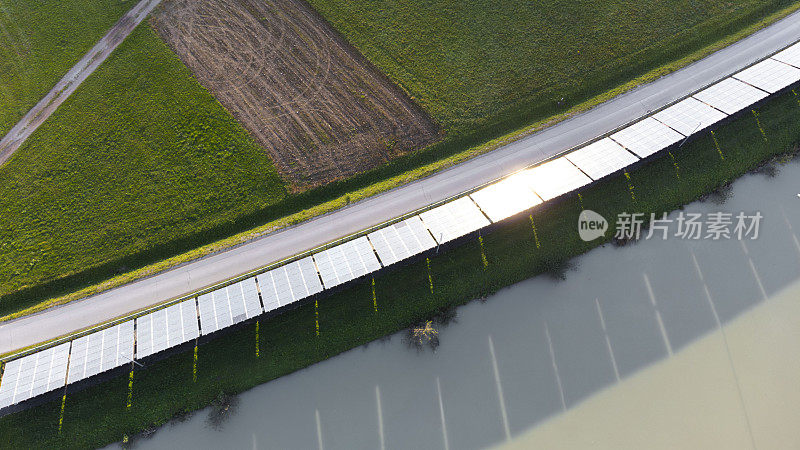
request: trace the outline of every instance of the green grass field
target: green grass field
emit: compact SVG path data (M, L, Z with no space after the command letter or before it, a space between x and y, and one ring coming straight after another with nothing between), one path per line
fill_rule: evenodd
M185 261L198 254L196 249L287 217L306 218L421 176L442 167L435 165L473 151L484 142L564 111L657 68L698 52L756 23L769 14L798 6L795 0L743 0L731 5L702 0L670 0L649 4L619 0L560 2L549 0L532 8L528 2L403 2L313 1L314 5L372 61L405 88L446 128L448 136L440 143L353 178L289 196L263 152L195 80L146 25L139 28L35 134L0 172L0 244L8 257L0 261L0 315L16 312L100 284L119 274L156 265L168 258ZM691 14L673 18L675 8L688 8Z
M44 96L66 73L108 30L121 16L136 4L134 0L68 0L50 1L28 0L0 0L0 137L6 134L14 124Z
M499 1L485 0L430 0L411 2L400 0L310 0L311 4L355 45L363 54L404 88L451 133L462 134L507 120L522 119L524 123L549 115L561 105L573 105L718 39L791 2L786 0L739 0L733 3L714 0L665 0L654 2L631 0L544 0L533 2L522 0Z
M235 394L429 318L439 311L494 292L500 288L557 267L558 263L601 244L583 242L576 233L575 220L582 208L575 197L533 211L541 248L536 247L528 216L524 214L505 222L484 238L488 267L484 270L476 237L457 247L430 257L434 293L430 293L425 260L377 276L376 285L378 312L374 313L370 281L366 280L319 301L320 337L315 336L315 308L312 303L260 323L260 359L255 356L255 327L251 323L199 347L196 379L193 383L193 352L189 350L148 366L146 370L135 369L131 408L127 410L128 374L67 396L62 433L58 434L60 399L7 417L0 418L0 448L98 447L123 438L210 404L220 392ZM758 112L769 142L764 141L752 115L746 112L741 118L715 130L725 159L721 158L710 135L705 134L673 153L681 172L678 179L671 158L661 158L630 173L637 199L634 204L624 175L590 186L582 192L584 206L612 218L620 212L660 212L673 210L739 176L768 159L797 148L800 137L800 106L797 95L790 93L772 101Z
M215 99L192 78L188 70L148 26L138 28L107 61L28 141L0 172L0 239L3 257L0 261L0 294L29 284L114 261L118 270L124 270L124 257L188 236L202 234L205 230L284 199L287 192L265 153Z

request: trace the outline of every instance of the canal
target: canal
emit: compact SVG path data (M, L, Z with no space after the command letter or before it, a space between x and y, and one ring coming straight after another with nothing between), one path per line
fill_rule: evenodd
M788 399L800 400L797 387L784 381L800 376L797 350L800 340L800 296L800 162L791 162L772 172L747 175L734 183L730 189L687 206L682 213L762 214L758 239L683 239L674 236L678 224L672 223L668 240L654 237L620 247L606 245L575 259L563 280L547 274L511 286L486 299L457 308L457 321L439 330L440 345L435 351L410 349L400 334L364 346L243 393L224 407L210 408L165 426L148 437L135 439L136 448L375 449L476 449L506 444L512 448L589 446L638 448L713 445L717 447L798 447L800 438L791 426L798 418Z

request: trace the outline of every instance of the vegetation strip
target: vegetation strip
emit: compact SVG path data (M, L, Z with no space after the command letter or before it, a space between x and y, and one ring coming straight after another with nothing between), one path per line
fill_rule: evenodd
M618 87L618 83L630 74L611 80L599 90L617 86L595 97L591 88L601 86L590 81L580 85L583 93L547 110L522 109L519 116L468 134L448 138L442 143L400 159L382 168L302 194L287 196L284 187L269 180L275 169L255 170L263 162L237 162L242 153L219 147L220 140L213 134L226 127L195 118L197 107L182 109L185 123L177 131L187 131L179 140L163 133L166 147L180 140L181 148L172 153L187 155L165 163L141 159L128 165L153 179L150 173L167 173L166 184L154 183L154 190L168 196L176 183L185 185L170 202L181 200L187 187L197 190L189 196L184 211L160 210L151 192L136 196L136 182L113 184L128 190L122 197L143 200L128 211L119 216L117 206L95 201L81 189L58 190L71 195L59 204L43 204L36 220L26 230L25 245L12 253L19 258L0 266L0 314L8 314L2 320L37 311L114 287L329 211L427 175L494 148L595 105L644 82L649 81L696 60L798 9L800 3L780 0L760 4L750 15L743 12L753 5L738 5L735 9L737 20L721 16L694 30L694 38L682 41L677 51L661 53L662 59L655 59L651 71ZM113 166L115 149L141 157L118 141L137 136L136 148L151 140L150 127L159 127L134 119L138 127L118 133L100 133L93 140L99 159L91 154L73 155L79 144L58 151L68 163L51 166L35 155L30 164L46 172L40 179L60 179L68 174L76 180L97 168L98 161L109 165L110 173L127 180L127 174ZM124 81L129 86L155 88L163 81L132 77L137 71L120 66L105 87ZM227 169L183 177L184 163L199 157L201 162L190 166L202 168L207 161L217 162ZM142 104L128 109L129 99L115 99L112 94L107 100L117 108L105 115L124 118ZM213 188L219 177L226 178L233 169L231 186L246 189L238 195L228 195L229 190ZM42 241L41 225L55 221L58 225L57 241ZM159 93L181 105L186 100L163 88ZM542 117L548 117L521 130L497 136ZM84 132L61 131L60 136L69 135L83 140ZM177 74L169 79L175 84L186 83L184 74ZM84 212L77 229L72 229L76 211ZM157 67L162 61L135 64L135 67ZM20 179L20 185L36 191L37 185ZM100 230L104 230L99 247L92 243ZM143 221L128 228L127 216ZM148 52L161 58L160 49L155 44ZM20 245L15 234L5 240L11 245ZM103 103L89 102L103 115ZM90 180L103 180L106 176L89 173ZM0 192L0 199L10 200L15 196ZM51 145L62 146L68 142L60 138ZM72 219L64 221L64 211L70 211ZM114 55L103 67L113 66ZM25 164L15 172L26 174ZM53 257L63 250L68 257ZM582 102L568 111L566 105ZM16 224L28 222L8 217ZM198 207L196 199L208 200ZM119 244L110 249L106 244L112 242ZM155 111L147 117L162 117ZM659 65L677 57L678 61ZM80 254L69 253L78 248ZM44 133L53 133L57 126Z
M366 279L319 302L320 337L315 336L315 304L309 303L263 322L259 332L265 344L258 359L252 354L252 329L247 325L204 344L204 358L199 362L190 350L149 364L137 373L136 402L127 410L127 373L70 395L60 437L58 431L59 398L38 407L0 418L0 434L7 438L0 446L31 448L60 446L96 447L134 435L212 403L219 398L239 392L412 325L423 323L443 310L488 295L502 287L544 272L563 278L567 259L601 244L584 242L578 237L575 223L582 206L576 197L568 198L549 208L536 209L496 226L494 232L483 235L485 255L493 270L483 271L479 241L466 238L461 246L429 255L429 260L419 260L375 277L381 299L381 320L376 320L372 311L371 280ZM606 217L615 217L620 212L634 210L647 214L672 210L728 184L731 180L767 162L774 164L788 160L784 153L796 154L800 131L800 110L792 93L783 94L760 108L761 123L770 138L767 143L748 114L715 130L716 138L727 151L725 160L720 159L713 139L708 133L673 152L683 174L677 180L671 158L660 158L629 173L638 190L635 205L628 193L628 183L624 175L614 177L581 191L584 206ZM536 223L541 243L539 249L531 237L531 216ZM429 281L436 277L436 291L430 292ZM202 367L193 372L193 363Z

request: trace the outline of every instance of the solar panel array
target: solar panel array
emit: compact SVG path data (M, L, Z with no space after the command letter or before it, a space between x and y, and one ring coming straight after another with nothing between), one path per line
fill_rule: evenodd
M261 274L256 276L260 289L265 311L268 312L318 293L323 289L313 258L309 256Z
M353 280L509 217L576 190L592 182L624 169L644 158L653 155L800 80L800 42L783 51L658 112L597 141L533 168L523 170L474 192L377 230L249 278L107 328L5 363L0 381L0 409L148 356L314 295L322 291Z
M637 162L639 159L634 155L616 142L609 138L603 138L593 143L569 153L565 157L595 181L614 173Z
M134 321L131 320L73 340L69 363L67 382L72 383L79 381L123 365L132 361L134 356Z
M655 119L678 132L684 136L688 136L707 128L716 123L726 118L726 114L694 98L690 97L660 111L653 116Z
M774 55L772 59L774 59L793 66L800 69L800 44L796 44Z
M430 233L417 215L407 219L377 230L367 235L383 265L387 266L423 252L436 246L435 242Z
M775 93L795 83L800 80L800 69L774 59L767 59L744 70L733 76L734 77L757 88L770 93Z
M220 289L201 295L197 298L200 323L203 334L207 334L243 321L263 313L255 283L255 278L250 278Z
M645 158L654 154L684 139L686 137L650 116L646 118L627 127L610 136L613 140L620 144L641 158Z
M491 221L497 222L529 209L541 203L541 198L528 188L524 173L518 173L470 194L470 196Z
M419 216L432 234L433 238L440 244L451 241L491 224L487 218L469 197L465 196L424 212Z
M729 115L736 113L767 97L768 93L749 85L734 78L727 78L695 94L693 97Z
M314 258L325 288L330 288L358 278L372 272L379 270L381 266L367 237L363 236L315 254Z
M12 361L5 366L5 370L0 387L0 409L26 400L64 386L67 372L70 344L67 342Z
M194 299L190 299L143 316L136 319L136 358L142 358L195 339L199 336L199 327L197 317L197 307Z
M565 194L576 190L592 182L592 180L565 157L561 157L550 161L523 172L523 176L529 187L545 201L553 199Z

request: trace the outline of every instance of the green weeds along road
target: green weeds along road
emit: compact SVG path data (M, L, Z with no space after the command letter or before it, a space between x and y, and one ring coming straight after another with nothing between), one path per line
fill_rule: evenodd
M0 315L13 313L63 295L78 299L101 288L96 286L120 274L117 285L143 275L138 269L153 272L212 251L202 246L229 247L246 235L293 223L425 175L496 145L483 143L575 107L584 108L622 90L621 84L650 79L709 52L712 48L753 31L766 17L771 21L800 5L791 0L743 0L722 3L710 0L669 0L645 3L629 0L542 1L535 4L522 0L449 2L436 0L422 2L317 0L310 2L361 51L405 89L446 128L444 141L365 174L304 193L289 195L265 153L191 75L146 24L140 27L31 138L0 172L0 252ZM7 0L1 0L4 10L12 10Z
M56 394L51 402L0 419L0 446L12 448L96 447L131 436L207 405L220 398L243 391L427 319L444 310L490 294L501 288L546 271L560 277L569 265L568 259L600 244L581 241L575 225L582 205L610 218L623 211L658 212L673 210L716 189L766 161L788 160L787 151L795 152L800 135L800 106L796 95L790 92L771 101L757 111L766 140L750 112L716 130L714 138L709 132L666 156L633 171L591 186L580 194L503 222L479 241L477 233L465 239L461 245L376 276L373 284L369 277L331 296L318 299L279 316L247 324L198 347L193 347L159 362L150 363L145 371L135 367L131 390L131 375L125 371L115 378L79 392L67 394L61 424L62 398ZM680 178L676 176L674 163L680 166ZM635 202L630 195L630 185L635 191Z
M66 73L108 30L126 12L136 4L131 0L61 0L55 1L11 0L0 0L0 137L6 134Z

